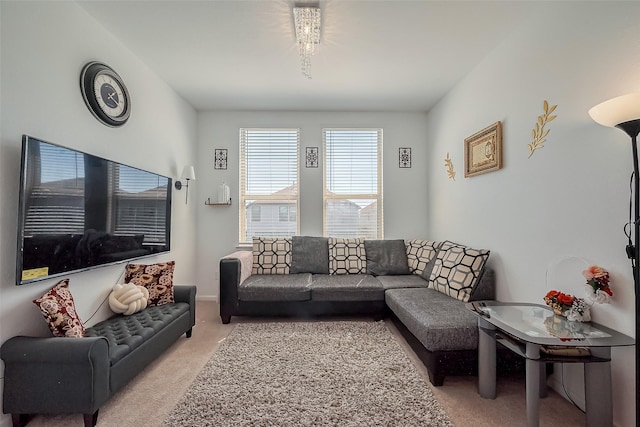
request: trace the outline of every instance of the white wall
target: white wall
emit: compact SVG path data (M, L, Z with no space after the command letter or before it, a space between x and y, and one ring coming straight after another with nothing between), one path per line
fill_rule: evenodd
M89 15L73 2L0 2L1 18L1 64L0 201L0 343L15 335L49 335L48 330L37 307L31 302L53 286L58 280L51 280L15 287L15 257L21 135L27 134L171 177L177 177L184 164L193 164L195 157L196 133L196 114L192 108ZM93 117L85 105L79 89L79 77L82 66L90 60L100 60L112 66L123 78L129 89L132 100L132 112L129 121L121 128L115 129L104 126ZM175 282L180 283L195 283L193 252L195 205L184 205L184 192L174 192L171 253L144 259L149 262L176 259ZM70 275L70 287L81 319L86 321L98 307L123 272L124 264ZM103 319L110 313L104 305L90 324ZM10 418L6 416L1 420L7 424Z
M199 286L199 295L217 296L219 287L218 278L219 258L235 250L239 237L239 208L238 204L239 184L239 128L246 127L300 128L301 141L300 192L300 231L302 235L322 235L322 157L319 168L306 168L304 164L305 147L318 147L322 156L322 129L332 127L383 128L384 220L384 238L427 238L427 202L426 191L428 154L426 148L426 114L419 113L264 112L205 112L198 115L198 149L197 224L198 235L196 255L198 268L197 279ZM231 207L213 207L203 205L207 197L216 197L218 185L224 181L230 186L233 202ZM228 148L228 170L216 170L212 167L215 148ZM398 147L412 147L412 168L398 168L398 151Z
M588 263L595 263L611 271L615 296L611 304L594 306L592 319L634 337L634 295L630 261L626 260L623 226L628 219L629 199L629 181L632 165L629 137L621 131L602 127L594 123L586 113L590 107L611 97L640 90L640 3L612 3L570 2L551 4L548 13L533 19L533 25L521 28L492 53L428 114L429 168L429 219L433 238L457 240L492 250L490 262L497 271L498 300L543 303L542 298L549 289L558 289L582 297L584 281L580 273ZM497 121L502 121L504 168L496 172L464 179L463 139ZM635 426L634 347L613 350L614 422L620 426ZM557 118L546 127L551 130L544 147L528 158L532 131L545 99L557 107ZM565 367L565 382L574 399L583 404L581 364ZM442 162L449 151L458 174L455 181L449 180ZM554 375L552 382L556 388L561 389L561 375Z

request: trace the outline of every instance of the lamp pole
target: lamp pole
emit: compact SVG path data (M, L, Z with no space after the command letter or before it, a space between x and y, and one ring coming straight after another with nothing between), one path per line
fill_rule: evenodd
M640 132L640 92L620 96L601 103L591 108L588 113L594 121L604 126L616 127L622 130L631 137L633 158L634 206L633 228L634 232L633 240L627 247L627 255L632 261L634 288L635 312L635 338L636 342L635 363L635 373L636 377L635 390L636 425L640 427L640 346L638 342L640 329L640 181L638 159L637 137Z
M635 398L636 418L636 425L640 425L640 346L637 341L640 328L640 251L639 243L640 241L640 183L638 159L637 137L640 132L640 120L632 120L615 126L624 131L631 137L633 158L634 206L634 216L633 220L634 236L633 246L630 253L628 250L628 256L633 259L633 274L635 299L635 330L636 344L635 349L636 394Z

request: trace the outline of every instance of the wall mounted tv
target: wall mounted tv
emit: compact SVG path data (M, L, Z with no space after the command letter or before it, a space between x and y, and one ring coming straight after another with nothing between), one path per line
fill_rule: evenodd
M22 148L17 247L17 268L16 283L19 285L159 253L170 251L171 209L171 193L172 179L75 150L23 135Z

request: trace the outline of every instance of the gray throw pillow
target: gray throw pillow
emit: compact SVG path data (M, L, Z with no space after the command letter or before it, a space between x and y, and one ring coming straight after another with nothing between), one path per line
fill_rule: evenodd
M410 273L404 240L365 240L365 246L367 261L367 272L375 276L394 275L406 275Z
M302 273L325 274L329 274L329 259L328 238L322 237L298 236L292 236L292 254L290 272L291 274Z

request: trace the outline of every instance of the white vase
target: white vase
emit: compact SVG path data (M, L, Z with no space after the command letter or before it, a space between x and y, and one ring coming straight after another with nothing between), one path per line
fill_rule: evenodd
M229 203L230 197L230 191L229 186L224 183L224 182L218 186L218 203L227 204Z

